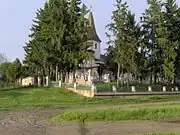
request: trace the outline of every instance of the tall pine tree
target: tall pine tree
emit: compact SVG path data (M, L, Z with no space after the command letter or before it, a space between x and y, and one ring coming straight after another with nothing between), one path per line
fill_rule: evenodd
M157 26L161 11L161 3L157 0L150 0L148 10L147 8L144 14L143 12L143 17L141 17L141 34L140 41L141 39L140 47L143 60L144 64L141 64L145 66L147 70L144 72L148 72L150 77L150 84L153 83L156 83L157 77L157 76L161 74L162 70L162 65L163 61L161 57L161 54L162 52L157 43L157 37L156 39L157 34L156 32ZM153 81L154 79L154 82Z
M138 32L138 27L136 24L135 19L135 15L131 13L132 12L128 10L128 6L126 2L124 3L123 4L121 0L116 0L116 6L115 4L116 9L117 10L113 11L112 19L112 23L111 23L108 25L107 26L109 31L113 33L112 34L107 36L114 40L110 40L109 43L114 46L114 49L109 49L109 50L114 52L113 58L115 63L117 64L118 68L117 77L119 81L120 78L120 69L121 71L123 76L125 70L127 73L135 73L137 65L136 64L136 59L138 48L138 39L139 37L137 36ZM109 54L112 54L110 51Z

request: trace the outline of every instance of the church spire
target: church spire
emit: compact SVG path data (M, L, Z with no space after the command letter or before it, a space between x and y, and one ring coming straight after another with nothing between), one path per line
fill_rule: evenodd
M97 34L96 30L93 16L92 12L90 12L89 15L88 20L89 24L88 33L88 40L93 40L98 42L102 42L101 41L98 35Z

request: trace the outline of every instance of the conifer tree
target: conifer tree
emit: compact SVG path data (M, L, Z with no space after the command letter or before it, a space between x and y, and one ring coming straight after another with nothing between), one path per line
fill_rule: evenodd
M113 11L112 19L112 23L111 23L108 25L107 26L110 32L112 32L112 35L108 35L108 37L112 37L116 38L108 42L114 46L114 49L110 49L111 51L113 50L114 52L114 54L113 58L115 63L117 63L118 68L117 77L119 81L120 77L120 68L123 75L124 68L128 73L135 73L137 65L136 64L136 59L138 48L137 44L138 42L138 38L137 34L138 32L138 28L135 21L135 15L131 13L132 12L128 10L128 6L126 2L124 3L123 4L121 0L116 0L116 6L115 4L116 9L117 10ZM111 54L113 53L108 53Z
M81 0L71 0L70 8L69 12L71 20L68 22L70 22L69 29L69 34L67 50L68 50L68 55L66 55L66 60L69 61L70 71L74 73L74 82L75 80L75 71L78 69L79 65L80 64L90 56L90 54L88 51L89 46L90 46L87 42L87 22L85 18L86 12L87 14L87 9L85 5L83 4L82 8L80 8Z
M179 21L180 16L179 11L180 11L177 5L176 0L165 0L164 4L163 2L164 10L165 27L166 28L168 33L167 34L169 40L171 44L170 46L174 48L176 52L174 53L176 54L170 54L176 56L176 60L173 59L170 61L174 63L171 63L173 67L173 71L172 69L171 72L174 72L170 74L174 74L176 79L178 79L180 76L180 69L179 71L180 64L179 60L180 60L179 48L180 42L180 19Z
M162 70L162 65L163 61L161 55L162 51L159 47L157 43L157 37L156 39L157 34L156 32L158 21L161 16L160 17L161 9L161 3L157 0L149 0L149 5L148 10L147 8L144 14L143 12L143 17L141 17L141 38L140 36L141 42L140 47L143 58L145 63L143 64L141 64L148 68L146 69L149 70L144 72L148 72L150 76L150 85L152 83L153 79L155 84L157 79L158 74L161 74Z
M51 46L48 48L50 52L49 59L53 64L52 63L51 67L56 70L56 79L57 81L58 72L66 72L69 67L68 67L69 65L65 59L65 58L67 54L67 50L66 46L68 45L68 41L67 39L69 36L69 19L68 4L66 0L52 0L49 2L50 6L50 18L51 18L49 26L50 27L52 31L50 34L51 36L50 41ZM54 67L52 66L55 65Z
M31 29L30 40L24 48L25 52L25 59L24 63L30 67L32 72L35 75L49 76L51 77L56 76L57 81L58 72L71 72L77 70L78 66L83 60L88 58L89 54L87 50L88 46L86 42L87 40L87 26L85 16L87 10L85 5L80 9L81 0L73 0L69 1L63 0L50 0L46 2L44 8L37 11L37 15L33 25Z
M48 22L47 21L48 16L47 12L48 8L48 4L46 2L44 9L41 9L37 11L36 15L36 19L34 20L34 24L32 25L31 32L33 32L29 35L30 39L30 40L24 48L25 50L25 59L24 63L30 66L32 69L31 71L33 72L34 70L34 75L38 75L35 73L37 73L40 75L45 75L46 68L46 63L48 55L47 51L44 49L48 47L46 46L47 42L47 37L48 33L45 33Z

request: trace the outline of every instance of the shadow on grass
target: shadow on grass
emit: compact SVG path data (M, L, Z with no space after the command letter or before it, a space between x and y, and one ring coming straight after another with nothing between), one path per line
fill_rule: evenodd
M25 95L26 94L22 92L24 91L28 91L33 89L31 88L39 88L36 86L29 86L25 87L20 87L3 89L0 90L0 98L2 98L8 96L12 96L14 98Z
M25 86L21 87L9 88L0 89L0 91L11 91L18 90L22 90L26 89L27 90L31 90L33 88L40 88L37 86Z

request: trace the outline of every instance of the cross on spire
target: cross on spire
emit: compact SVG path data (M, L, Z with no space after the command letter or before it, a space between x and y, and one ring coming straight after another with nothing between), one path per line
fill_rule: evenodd
M92 5L90 5L90 11L92 11Z

